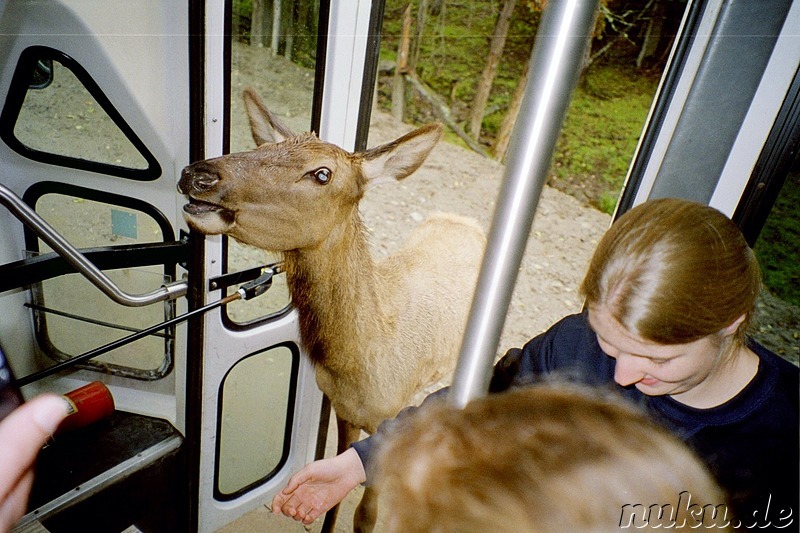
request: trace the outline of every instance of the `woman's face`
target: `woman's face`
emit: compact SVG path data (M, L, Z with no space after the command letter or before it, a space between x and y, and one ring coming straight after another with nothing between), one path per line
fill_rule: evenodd
M621 386L633 385L642 393L650 396L669 395L686 405L694 405L696 399L701 399L718 384L717 375L722 354L718 335L711 335L689 343L670 345L658 344L639 337L629 332L601 306L594 306L589 309L589 322L597 337L598 342L603 352L616 360L614 380Z

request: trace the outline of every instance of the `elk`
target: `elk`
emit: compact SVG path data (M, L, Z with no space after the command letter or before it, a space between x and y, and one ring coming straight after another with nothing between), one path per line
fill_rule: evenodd
M485 245L485 234L474 220L450 214L435 214L415 228L398 251L380 260L374 259L358 206L370 182L405 179L419 167L442 136L441 124L425 125L389 143L355 154L318 138L312 133L295 134L279 123L252 89L245 89L244 97L256 149L198 162L184 168L177 190L191 197L183 212L189 226L204 234L222 234L271 252L282 252L292 303L298 311L302 344L315 365L316 383L329 399L337 417L339 453L358 437L361 430L372 433L383 420L394 417L423 387L451 375L454 368ZM363 500L358 514L367 513L363 529L368 530L376 515Z

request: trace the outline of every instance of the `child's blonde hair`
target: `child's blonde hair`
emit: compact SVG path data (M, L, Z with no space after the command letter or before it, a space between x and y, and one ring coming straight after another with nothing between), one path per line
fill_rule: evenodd
M704 525L714 518L718 529L725 529L721 516L711 517L712 510L724 511L724 495L703 464L681 441L628 406L561 385L532 387L491 395L471 402L462 411L442 401L424 407L407 419L380 453L378 482L382 497L381 507L389 533L488 532L615 531L629 523L632 530L642 527L643 520L651 527L670 525L669 529L689 531L694 523L689 513L677 514L670 523L670 504L676 513L690 495L695 511L708 504ZM659 509L666 512L660 519L656 518Z

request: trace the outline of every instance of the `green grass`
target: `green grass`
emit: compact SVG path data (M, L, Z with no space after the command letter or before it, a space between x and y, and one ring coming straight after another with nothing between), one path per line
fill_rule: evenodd
M763 229L754 248L762 269L764 284L775 296L787 302L800 306L800 247L800 220L797 216L797 207L800 203L800 173L796 172L789 176Z
M657 79L640 75L636 70L616 65L596 65L588 72L575 92L554 157L553 179L581 182L592 192L589 202L609 214L613 209L639 138L657 85Z

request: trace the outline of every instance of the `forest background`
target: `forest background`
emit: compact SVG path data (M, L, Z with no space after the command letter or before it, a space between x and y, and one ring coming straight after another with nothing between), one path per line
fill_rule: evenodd
M547 0L386 0L380 44L380 62L375 104L412 125L438 120L447 124L449 140L502 162L516 114L538 25ZM601 0L591 41L548 176L548 184L607 214L613 211L686 6L686 0ZM267 47L301 65L314 67L319 2L284 0L236 0L233 7L234 33L250 45ZM791 174L756 248L764 270L766 285L782 299L800 307L800 298L796 290L800 257L795 236L800 236L800 221L792 213L800 201L800 172Z

